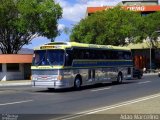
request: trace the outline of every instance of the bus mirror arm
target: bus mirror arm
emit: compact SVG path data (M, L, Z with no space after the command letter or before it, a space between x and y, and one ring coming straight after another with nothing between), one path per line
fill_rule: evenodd
M68 57L68 53L66 53L65 56Z
M66 59L67 62L69 59L69 54L66 53L65 55Z

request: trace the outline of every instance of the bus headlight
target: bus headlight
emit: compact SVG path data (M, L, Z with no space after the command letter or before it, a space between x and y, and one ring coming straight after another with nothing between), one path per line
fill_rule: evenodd
M62 75L58 75L57 78L57 80L62 80L63 79Z
M37 80L37 77L36 76L32 76L32 80Z

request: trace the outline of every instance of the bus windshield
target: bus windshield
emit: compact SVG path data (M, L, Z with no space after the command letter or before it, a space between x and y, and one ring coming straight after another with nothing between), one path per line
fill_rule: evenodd
M37 66L46 65L63 65L64 63L64 50L36 50L34 53L33 59L33 63L32 64Z

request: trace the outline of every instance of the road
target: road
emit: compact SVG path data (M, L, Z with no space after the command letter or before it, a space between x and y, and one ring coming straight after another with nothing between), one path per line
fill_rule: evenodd
M20 86L4 87L0 87L0 112L4 118L7 114L12 115L23 114L23 117L27 117L26 118L26 120L27 120L29 116L29 114L36 118L33 119L49 119L53 118L60 117L67 115L80 114L85 112L83 111L95 110L93 109L101 108L105 106L109 106L113 105L127 101L129 101L151 95L160 93L160 78L156 75L148 75L143 77L141 80L132 80L124 81L123 84L117 85L115 85L109 84L83 87L80 91L75 91L72 89L65 89L61 90L51 91L41 88L34 88L30 86ZM25 120L24 118L22 119Z

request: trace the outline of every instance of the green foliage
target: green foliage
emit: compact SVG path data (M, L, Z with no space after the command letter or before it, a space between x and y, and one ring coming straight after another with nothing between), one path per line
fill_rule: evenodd
M151 14L150 14L145 17L144 18L145 22L146 20L146 26L145 24L146 28L146 34L148 34L148 36L149 36L156 40L158 35L160 31L159 32L160 28L160 12L156 12Z
M83 43L100 44L123 45L131 43L143 42L143 39L147 38L152 33L157 29L160 24L159 18L160 18L160 13L157 13L151 14L147 16L141 16L140 13L132 11L121 9L118 5L116 8L110 9L106 11L97 12L80 21L78 24L73 27L72 32L70 37L71 41L81 42ZM128 42L125 42L127 38ZM159 17L156 18L156 16L159 16Z
M57 4L52 0L0 0L0 48L3 54L4 53L16 53L21 49L23 45L27 44L34 38L38 36L42 36L46 37L50 39L55 38L59 33L57 26L58 22L57 24L58 19L60 19L62 15L62 10L59 4Z

